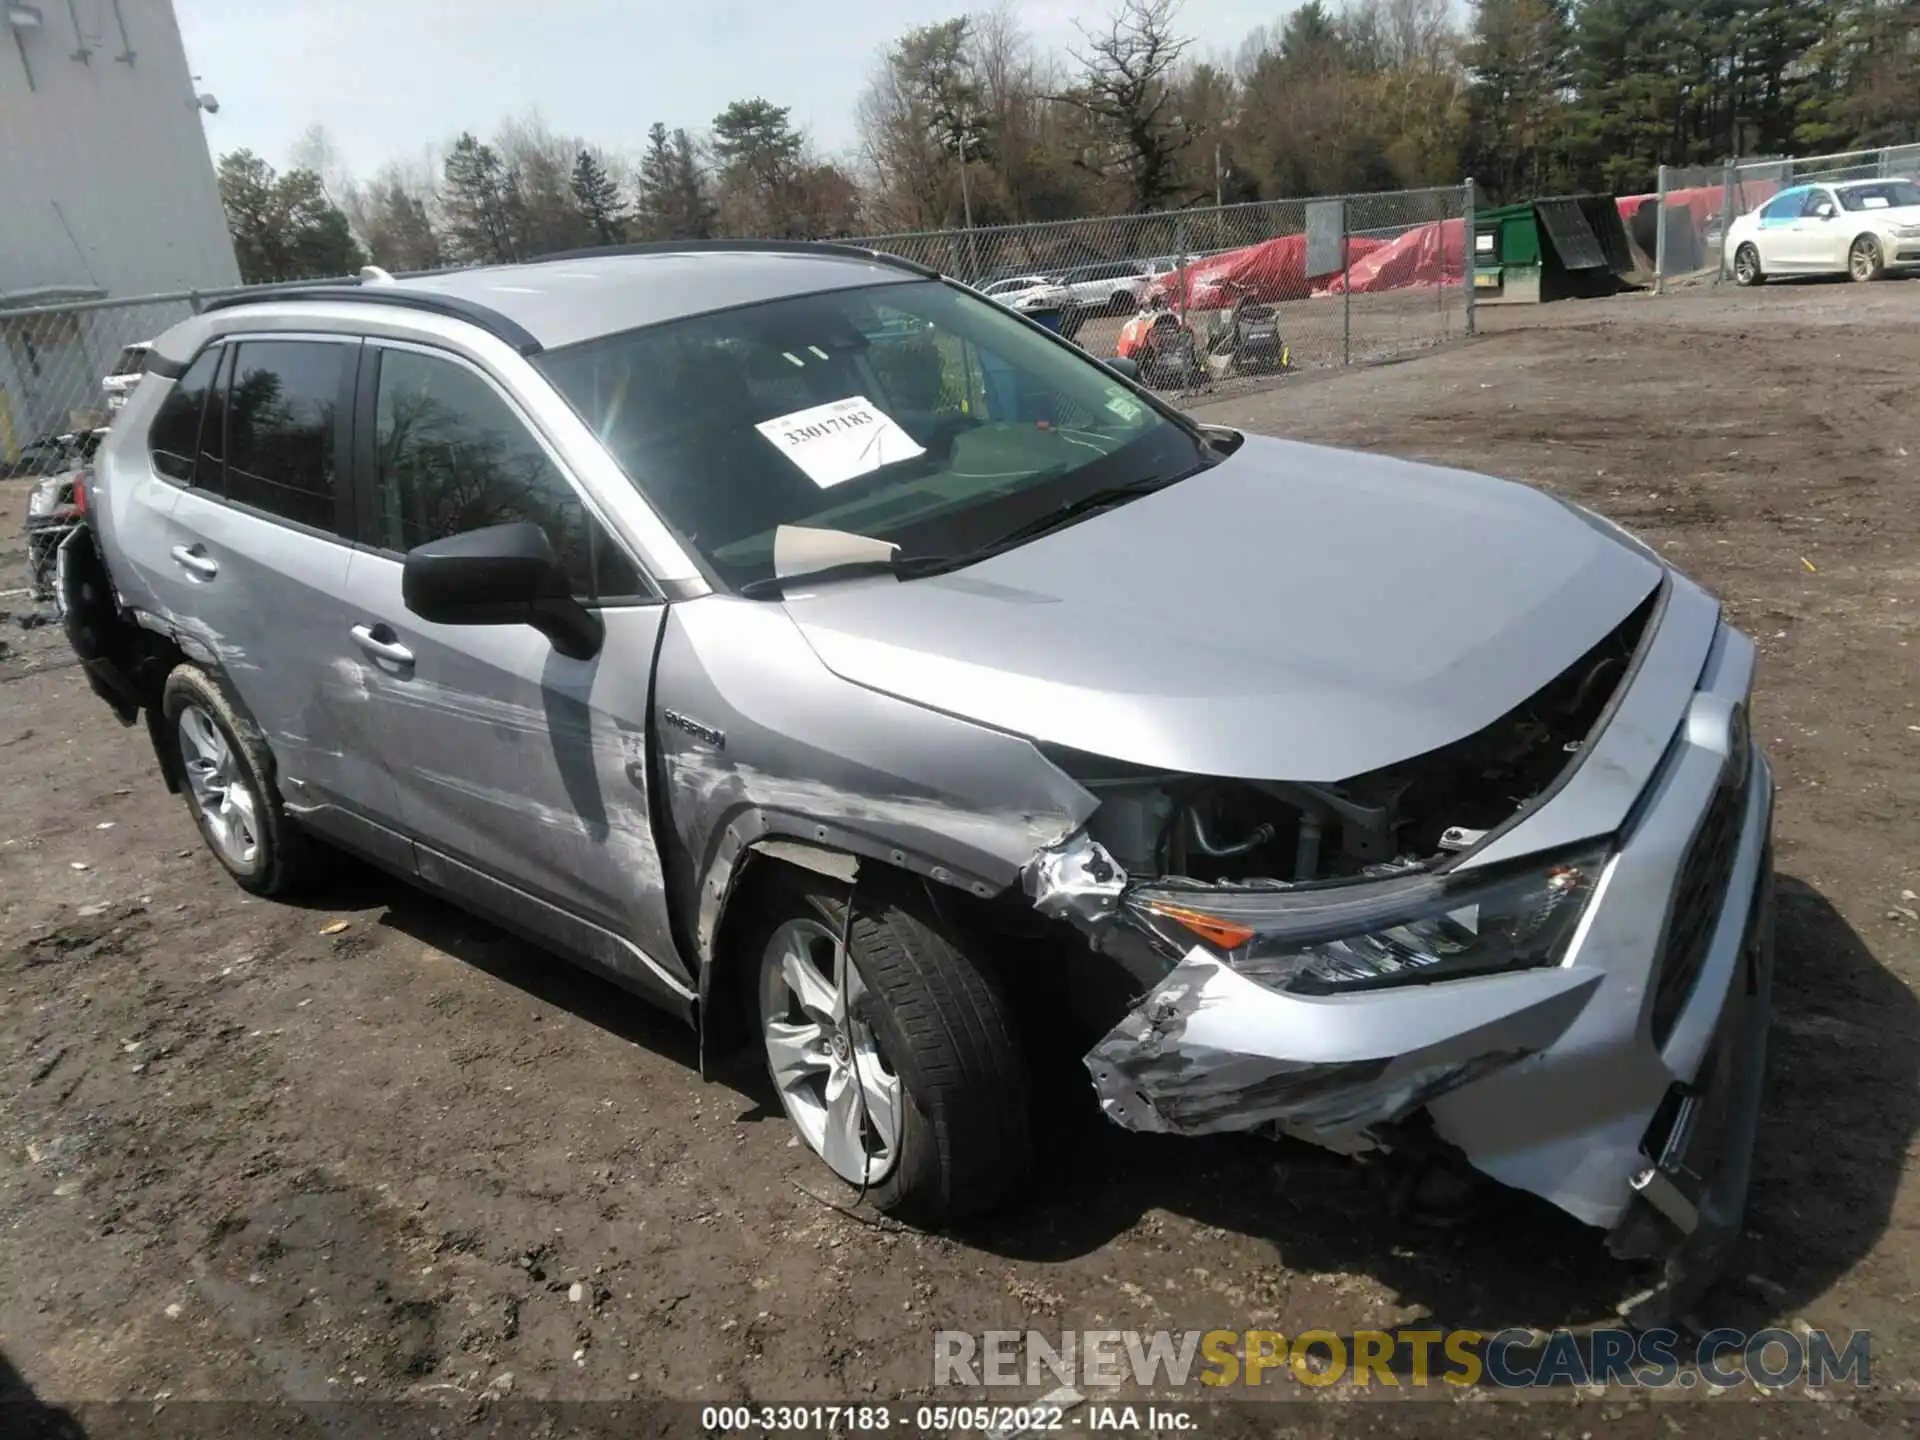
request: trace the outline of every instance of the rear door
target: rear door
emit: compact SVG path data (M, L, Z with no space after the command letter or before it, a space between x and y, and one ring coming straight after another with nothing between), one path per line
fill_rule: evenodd
M1761 207L1756 220L1754 243L1760 254L1763 269L1771 274L1804 268L1805 261L1796 259L1795 228L1799 223L1802 210L1809 192L1804 188L1797 187L1780 192Z
M677 1003L690 994L668 927L661 866L650 823L646 734L652 667L666 609L592 513L556 456L503 387L465 359L425 347L373 341L359 394L360 545L348 568L349 626L377 670L378 707L408 830L419 843L420 873ZM570 660L530 625L445 625L424 621L405 607L402 590L404 552L431 540L520 519L540 524L572 577L577 598L600 610L606 642L591 660Z
M349 336L229 336L202 414L198 447L190 469L156 453L188 482L160 528L154 585L181 634L214 660L270 743L286 806L316 828L367 848L388 863L410 869L410 852L398 835L397 794L380 758L381 737L371 729L367 665L351 642L344 598L353 502L346 480L352 393L362 346Z

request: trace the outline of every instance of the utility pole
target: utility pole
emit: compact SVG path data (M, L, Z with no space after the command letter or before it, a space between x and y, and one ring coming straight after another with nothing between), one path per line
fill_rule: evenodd
M1224 173L1222 159L1222 147L1220 142L1216 141L1214 152L1216 187L1216 208L1224 208Z
M978 284L980 280L973 230L968 177L967 128L963 122L958 137L964 226L967 232L967 244L969 271L968 284Z

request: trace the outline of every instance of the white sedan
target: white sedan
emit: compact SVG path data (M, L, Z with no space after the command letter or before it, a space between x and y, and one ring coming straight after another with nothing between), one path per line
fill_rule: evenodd
M1781 190L1757 210L1735 219L1725 238L1737 284L1754 286L1773 276L1822 273L1847 274L1859 282L1875 279L1890 270L1920 268L1920 185L1903 178L1800 185Z
M1063 285L1041 274L1001 279L986 286L981 293L1010 309L1025 311L1042 308L1065 307L1072 302L1071 292Z

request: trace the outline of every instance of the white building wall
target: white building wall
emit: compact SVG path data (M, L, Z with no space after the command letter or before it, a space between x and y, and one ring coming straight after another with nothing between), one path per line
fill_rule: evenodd
M127 296L238 284L239 278L172 0L29 0L42 19L38 28L19 29L7 24L7 5L0 5L0 308L54 294Z

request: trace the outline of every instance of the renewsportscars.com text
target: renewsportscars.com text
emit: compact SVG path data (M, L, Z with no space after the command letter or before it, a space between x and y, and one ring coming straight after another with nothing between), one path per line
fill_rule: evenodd
M934 1334L933 1383L969 1387L1068 1385L1083 1388L1259 1387L1272 1385L1413 1387L1490 1385L1508 1389L1607 1383L1656 1388L1754 1384L1765 1387L1869 1383L1871 1368L1870 1331L1713 1330L1695 1340L1671 1331L1613 1328L1582 1332L1419 1330L1337 1332L1310 1329L1291 1336L1268 1330L1155 1331L939 1331Z

